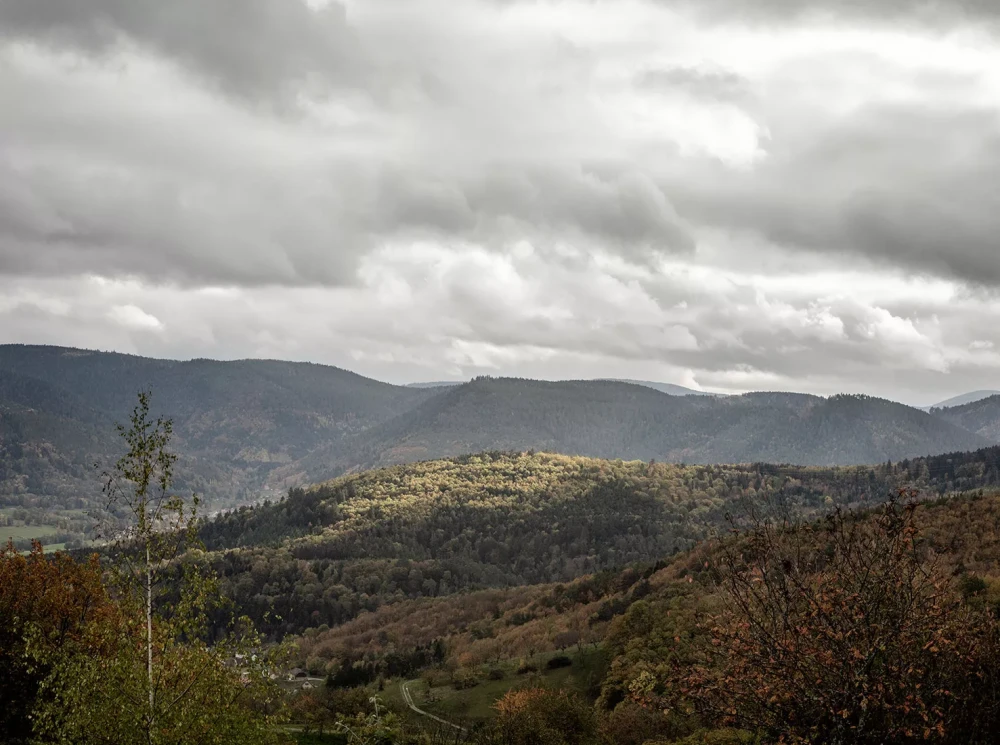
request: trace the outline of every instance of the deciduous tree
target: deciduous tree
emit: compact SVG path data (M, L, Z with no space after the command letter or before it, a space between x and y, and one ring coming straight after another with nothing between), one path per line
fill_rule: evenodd
M725 612L713 621L699 664L678 670L674 688L708 720L760 732L776 741L831 744L932 742L960 744L993 742L1000 727L1000 628L989 610L966 604L958 587L924 546L914 520L915 493L893 499L868 516L837 511L819 524L793 524L758 520L751 531L728 541L718 552L717 568L727 606Z

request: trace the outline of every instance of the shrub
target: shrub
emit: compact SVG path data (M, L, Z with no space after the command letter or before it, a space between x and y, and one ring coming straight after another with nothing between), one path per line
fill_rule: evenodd
M958 582L960 591L964 599L968 600L985 592L988 588L987 584L984 579L978 576L969 574L964 574Z
M587 745L597 742L598 735L596 718L593 709L578 697L565 691L553 691L541 688L510 691L495 704L496 717L484 733L483 742L507 745Z
M572 666L572 660L570 657L563 655L559 655L548 660L546 667L551 670Z
M462 690L472 688L478 685L480 680L476 672L469 668L460 668L452 675L452 685L457 690Z

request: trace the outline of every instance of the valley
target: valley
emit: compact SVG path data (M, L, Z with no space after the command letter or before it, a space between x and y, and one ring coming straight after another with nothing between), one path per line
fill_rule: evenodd
M106 561L116 556L87 527L105 500L90 461L108 463L120 447L114 431L121 386L153 387L151 417L168 416L176 406L177 492L203 491L206 500L181 553L161 565L174 576L208 576L218 601L201 611L205 639L225 640L237 622L254 630L252 649L267 650L270 676L281 681L281 732L302 742L344 742L328 730L348 725L392 731L390 742L491 742L504 727L569 727L579 743L747 743L749 720L718 711L714 690L753 648L733 603L735 582L761 552L782 552L782 566L817 556L797 592L853 580L848 563L823 580L826 562L857 551L866 573L904 583L928 576L976 626L967 633L987 633L1000 600L1000 456L997 396L925 412L888 401L847 395L824 398L785 393L756 393L739 396L671 395L644 384L609 381L549 382L485 377L452 386L394 387L335 369L286 363L178 363L51 348L5 348L7 367L0 365L3 464L0 521L14 543L3 561L47 562L55 551L100 549ZM992 664L993 646L977 636L974 664ZM894 594L871 597L873 619ZM757 706L756 689L744 689L740 706ZM764 719L759 731L780 732L783 725ZM771 674L758 662L740 674ZM817 616L809 610L799 628L809 628ZM711 645L734 645L720 658ZM870 591L862 581L850 598ZM23 560L33 540L43 545ZM830 654L821 640L813 655ZM853 601L829 612L849 613Z

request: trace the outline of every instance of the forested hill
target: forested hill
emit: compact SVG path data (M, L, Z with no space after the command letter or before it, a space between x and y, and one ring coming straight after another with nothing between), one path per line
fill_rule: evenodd
M875 504L901 486L919 486L928 495L1000 485L1000 447L967 454L956 454L870 467L812 468L765 465L725 466L688 466L600 460L548 454L486 454L393 467L341 478L308 490L294 490L285 500L223 515L202 526L202 536L239 607L278 634L314 625L339 623L388 602L482 588L568 580L587 573L662 559L727 526L727 515L743 515L752 503L811 515L841 505Z
M578 672L606 720L610 741L622 743L751 743L759 740L723 728L712 732L712 720L691 719L691 708L676 706L666 695L679 677L726 662L705 648L718 649L720 625L742 622L722 599L726 591L720 572L728 564L743 570L763 541L745 553L725 552L722 542L706 542L671 558L583 577L564 583L481 591L457 596L400 600L338 626L313 628L296 641L300 663L316 671L331 673L336 684L351 684L349 672L365 681L394 674L416 679L425 665L424 679L485 694L499 677L508 678L507 687L524 686L535 664L556 658ZM891 654L853 656L838 645L869 644L880 651L891 650L912 625L897 621L879 636L866 625L888 604L907 598L905 617L921 606L904 593L879 594L887 574L881 561L857 562L858 572L874 573L874 581L850 584L851 590L868 588L864 613L853 612L861 604L854 591L845 601L836 593L852 579L842 571L830 578L834 521L824 521L822 531L797 531L805 551L795 553L800 567L822 551L822 579L805 591L842 600L815 604L784 602L744 606L762 611L788 612L801 623L785 624L777 634L793 635L804 647L776 646L772 638L757 648L765 655L760 670L779 670L771 680L786 684L790 694L766 703L797 706L805 689L815 696L823 683L831 700L870 712L868 697L845 697L842 676L829 683L827 678L857 671L860 689L882 689L871 681L894 680L907 685L906 674L940 675L943 665L907 668L894 676L854 662L859 658L880 666ZM934 558L922 567L934 581L932 613L946 606L965 619L985 610L991 619L1000 595L1000 491L989 490L921 503L900 529L915 528L920 548L914 555ZM887 547L874 529L879 512L861 513L852 547L870 556ZM830 655L808 660L809 672L823 671L809 680L797 665L814 651L815 638L833 648ZM967 664L958 668L956 681L983 679L967 667L981 648L974 646ZM865 742L928 742L917 727L915 738L872 737ZM729 704L745 680L737 677L720 689ZM780 580L759 586L762 599L787 587ZM909 650L935 653L921 637ZM444 662L428 659L431 646L443 652ZM833 624L839 633L807 633L818 627L827 632ZM764 634L775 627L761 624ZM775 648L791 651L774 656ZM861 742L850 735L843 742Z
M295 461L320 446L340 442L370 426L392 418L426 400L434 392L389 385L337 368L312 364L257 360L222 362L209 360L175 361L55 347L4 345L0 347L0 502L33 505L39 500L54 506L67 499L86 501L101 490L93 465L112 462L119 448L113 422L126 420L140 389L152 390L154 411L175 419L174 445L181 458L178 486L194 488L209 498L255 497L276 465Z
M1000 394L995 394L966 404L932 409L931 413L937 417L994 441L1000 441Z
M349 449L323 449L282 471L293 479L311 481L333 476L352 468L380 466L492 449L539 450L602 457L697 463L773 462L824 465L866 464L952 451L973 450L994 441L918 410L894 402L862 396L819 397L786 393L756 393L728 397L664 395L648 387L610 381L541 382L532 380L479 378L465 385L451 388L411 411L364 433Z

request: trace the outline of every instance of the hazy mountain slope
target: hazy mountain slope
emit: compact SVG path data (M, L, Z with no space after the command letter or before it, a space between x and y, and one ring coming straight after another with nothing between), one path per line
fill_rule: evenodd
M136 390L145 387L155 391L157 405L179 420L212 409L238 407L246 411L272 413L309 411L328 420L324 425L337 421L386 419L427 398L430 394L369 379L346 370L323 365L264 360L217 361L204 359L187 361L159 360L128 355L53 347L0 345L0 368L45 381L84 398L94 409L115 412L128 410L134 403Z
M644 386L608 381L539 382L530 380L481 378L449 390L397 418L366 431L345 450L320 449L280 473L302 480L321 480L353 469L450 456L489 449L540 450L599 457L698 463L774 462L825 465L873 463L944 452L975 449L989 444L986 439L905 405L867 397L839 396L828 399L799 394L759 393L725 397L666 395Z
M78 453L107 462L116 452L113 423L127 418L139 389L152 389L154 410L175 420L175 446L182 458L181 483L191 484L208 497L233 496L259 489L274 465L294 461L321 445L334 448L351 435L393 417L428 399L435 392L388 385L336 368L312 364L254 360L227 362L200 360L183 362L62 348L0 345L0 371L21 381L17 390L33 392L29 420L20 405L21 435L15 436L13 414L4 416L10 420L3 442L17 442L35 449L39 442L23 422L55 416L72 401L74 416L62 429L84 442L71 455L74 465L83 465ZM47 468L41 482L35 481L32 493L55 493L53 484L71 476L54 477ZM92 471L80 473L73 467L81 491L91 492L96 479ZM9 384L10 391L0 390L0 407L13 408L19 400ZM17 493L24 485L0 481L0 493ZM60 464L63 454L53 441L52 464Z
M670 395L685 396L711 396L724 395L699 391L675 384L647 381L628 379L606 379L612 382L618 382L627 383L644 386Z
M686 395L708 396L723 395L699 391L675 384L639 380L602 378L597 380L604 382L618 382L644 386L671 395L685 396ZM407 384L408 387L419 388L433 388L450 387L462 385L463 381L430 381L432 382L413 383Z
M774 393L752 393L724 398L690 400L701 409L701 418L691 418L684 424L702 436L690 445L670 450L667 456L670 460L696 462L736 462L759 461L824 465L871 463L958 450L971 450L988 444L986 440L955 425L938 420L923 412L895 402L863 396L840 395L827 399L796 394Z
M1000 395L993 395L967 404L938 409L932 409L931 414L940 419L972 431L993 442L1000 442Z
M926 408L928 409L944 408L962 406L966 404L973 403L992 396L1000 395L1000 391L994 390L980 390L959 395L945 400Z
M682 409L682 398L663 394L643 386L606 381L575 381L553 382L503 378L479 378L461 386L451 388L403 415L376 427L357 438L351 449L339 456L321 450L300 461L298 477L314 481L335 477L345 470L395 464L489 450L540 450L590 456L650 460L664 455L650 441L657 432L668 427L671 414Z
M603 379L596 379L602 382L618 382L644 386L670 395L684 396L689 395L706 396L723 395L699 391L675 384L628 379ZM407 384L407 387L420 388L441 388L462 385L463 381L430 381L432 382L413 383Z
M76 396L42 381L5 370L0 370L0 493L50 493L64 498L95 497L101 490L93 467L95 460L113 447L115 434L112 420L91 408Z

